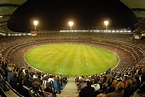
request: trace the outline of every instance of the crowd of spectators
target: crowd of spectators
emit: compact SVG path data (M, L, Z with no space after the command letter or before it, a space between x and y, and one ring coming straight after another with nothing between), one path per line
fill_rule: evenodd
M8 84L15 90L20 94L24 96L25 97L33 97L41 95L43 95L43 97L55 97L57 93L60 94L64 87L67 83L67 77L62 76L60 75L58 76L50 74L40 72L35 70L30 67L22 66L18 66L9 62L5 57L0 56L0 86L3 90L4 91L8 91L10 90L8 86L6 85Z
M77 77L75 80L78 89L79 95L81 97L131 97L135 91L143 84L141 83L145 82L145 66L139 65L119 70L111 70L110 68L104 73L100 75L87 76Z
M101 74L97 74L92 76L86 76L78 77L74 80L78 88L79 96L82 97L130 97L139 87L145 80L145 66L141 65L137 65L135 66L134 66L122 69L115 69L111 70L110 67L105 73ZM57 76L44 73L35 70L30 67L22 66L18 66L9 62L5 57L0 56L0 87L5 91L9 91L9 89L6 84L5 82L8 82L12 88L19 92L22 95L26 97L32 97L36 95L46 95L50 97L55 97L56 93L61 93L61 91L67 83L67 78L62 76Z
M38 44L42 45L43 43L47 44L56 43L66 43L64 42L71 43L71 42L78 43L91 44L95 46L101 47L109 50L117 54L123 61L118 62L121 64L123 64L123 66L127 66L129 62L132 65L140 60L141 60L142 56L140 53L141 50L137 48L135 51L135 47L132 43L133 39L133 34L125 34L117 33L113 34L109 33L101 33L85 32L81 33L83 32L70 33L68 32L58 33L52 32L46 33L48 32L43 33L41 32L36 36L35 37L29 36L21 36L1 37L0 40L0 52L4 53L3 54L3 56L7 57L7 59L16 64L23 65L25 65L25 63L23 60L23 56L25 52L25 50L29 50L28 49L24 49L23 51L23 48L30 46L32 47L33 46L37 44ZM20 49L21 49L20 55L21 53L22 55L22 57L18 56L18 57L16 56L20 54L18 53L17 53ZM124 57L125 55L127 57ZM14 57L12 56L15 55ZM119 56L124 56L122 57ZM121 53L119 53L120 51ZM122 49L122 52L121 51ZM126 61L127 60L129 61ZM124 63L121 63L122 62Z
M120 69L119 65L117 69L109 70L111 69L107 70L107 72L100 75L94 75L90 77L84 77L84 76L76 78L76 83L80 97L130 97L138 88L145 80L145 67L140 65L138 65L131 67L132 64L128 66L124 68L124 67ZM39 95L42 93L35 93L39 91L41 91L39 90L45 91L45 92L44 96L46 94L50 96L54 95L56 95L52 93L61 93L61 91L67 82L67 78L62 76L56 76L36 71L29 67L21 65L17 65L13 64L10 62L4 57L0 56L0 86L4 91L8 91L9 89L5 83L6 80L9 84L10 84L12 88L16 90L21 94L27 97L35 95ZM9 44L11 49L11 46L16 42L21 43L22 41L28 43L35 41L36 37L38 39L47 39L47 37L51 39L59 39L58 36L63 36L64 39L70 35L70 33L62 34L64 33L58 34L60 33L55 33L53 34L41 34L35 37L13 37L9 38L9 40L5 37L6 38L1 38L1 48L6 46L6 44ZM80 36L79 38L80 40L84 39L88 40L88 36L93 37L93 41L100 39L108 40L112 39L116 41L117 40L119 40L119 43L124 41L126 43L132 42L132 35L121 35L115 34L117 35L111 34L101 34L95 33L97 34L91 34L89 33L84 36L82 33L72 33L70 37L75 37L74 40L76 40L76 37ZM127 52L126 57L124 57L124 54L121 55L120 51L116 49L112 48L117 51L115 52L120 54L117 54L121 57L122 55L126 60L131 61L129 60L130 56L131 55L127 56L128 54ZM119 62L122 64L126 64L123 66L127 66L125 65L132 62L123 61L124 62L128 62L126 63L127 64ZM125 50L128 50L128 47L126 47ZM109 96L111 95L118 95L116 96ZM109 48L109 45L105 47ZM106 46L101 44L100 44L102 46ZM38 87L41 85L43 87ZM38 91L34 91L34 90L38 90ZM143 45L140 46L144 46L144 43Z

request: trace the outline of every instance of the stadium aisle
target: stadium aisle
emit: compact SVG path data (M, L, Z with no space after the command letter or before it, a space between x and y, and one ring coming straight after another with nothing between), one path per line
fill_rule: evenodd
M58 94L57 97L78 97L78 93L77 88L74 81L76 79L72 78L70 78L69 77L68 82L62 91L61 94Z
M19 96L15 94L12 90L7 91L5 92L6 96L7 97L19 97Z

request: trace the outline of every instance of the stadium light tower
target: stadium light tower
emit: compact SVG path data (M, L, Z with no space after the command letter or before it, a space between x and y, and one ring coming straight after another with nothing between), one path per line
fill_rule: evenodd
M72 29L72 25L73 27L74 23L73 21L69 21L68 24L70 28L70 32Z
M110 21L106 20L105 19L104 24L106 27L106 33L107 31L107 27L109 23L109 22Z
M39 20L35 20L33 22L35 30L34 28L35 31L36 29L36 28L39 22L37 21Z

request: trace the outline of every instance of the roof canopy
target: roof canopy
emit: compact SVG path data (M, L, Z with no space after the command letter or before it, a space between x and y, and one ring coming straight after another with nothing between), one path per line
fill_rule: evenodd
M32 21L35 19L38 19L40 23L39 24L39 29L53 30L68 29L67 27L67 23L69 20L73 20L75 24L75 28L78 29L95 29L98 27L103 25L103 21L107 18L110 22L110 28L124 28L129 27L135 25L139 22L141 28L144 28L145 24L145 19L144 21L145 15L145 4L144 6L145 1L143 0L121 0L121 2L118 0L27 0L29 1L23 0L1 0L0 3L0 33L3 33L12 32L9 30L21 32L25 31L29 31L33 29ZM136 16L138 20L136 20L135 16ZM7 21L8 23L8 28L7 25ZM129 10L131 9L132 11ZM118 21L120 20L121 22Z

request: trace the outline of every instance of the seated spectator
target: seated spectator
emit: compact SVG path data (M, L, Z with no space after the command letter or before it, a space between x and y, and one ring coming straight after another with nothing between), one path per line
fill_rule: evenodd
M91 87L91 82L89 81L87 81L87 86L82 89L81 90L79 94L79 97L94 97L94 89L95 88Z
M26 77L24 80L24 85L29 88L30 87L32 87L32 80L31 80L29 75L24 76Z
M2 75L0 73L0 86L4 91L8 91L9 89L6 85Z
M7 78L8 83L10 83L11 77L12 79L13 74L12 70L9 69L8 71Z
M40 82L36 80L36 82L35 80L32 84L32 87L29 91L30 97L48 97L48 96L42 89L40 85Z
M0 73L3 77L4 75L4 71L0 66Z
M111 68L108 68L106 72L106 75L111 74Z
M110 93L114 91L115 91L116 86L118 83L118 81L117 80L113 80L112 84L109 88L107 92Z
M80 92L82 86L84 81L83 81L82 77L80 80L79 78L79 81L77 85L78 91Z
M56 76L53 82L53 86L57 94L58 92L60 94L61 93L61 89L60 89L57 77Z
M80 90L87 86L87 81L83 81L82 86L81 84Z
M24 85L24 84L20 85L18 87L18 92L25 97L30 97L29 92L29 87Z
M102 88L101 88L97 91L95 91L95 96L101 93L107 93L108 89L108 84L107 83L103 83Z
M145 65L142 69L141 79L141 83L145 82Z
M51 83L50 82L46 82L46 88L44 90L49 97L53 97L53 92L55 91L52 91Z
M139 88L140 84L139 78L137 77L133 77L133 83L131 87L132 91L132 93L133 93Z
M111 86L112 82L113 78L112 80L112 75L108 75L110 74L106 75L107 78L106 79L107 84L108 82L108 86Z
M123 82L118 82L118 84L116 86L115 91L110 93L106 94L106 97L123 97L124 91L124 86Z
M96 81L92 81L92 83L91 88L92 86L95 90L96 91L100 89L100 85L96 83L98 82Z
M10 81L10 84L13 89L17 90L19 81L18 80L18 73L16 72L14 72L13 76Z
M126 83L128 79L128 77L129 76L125 75L123 77L123 82L125 87L126 87Z
M126 83L126 86L124 90L124 94L123 97L130 97L132 94L132 86L131 88L132 84L132 80L130 79L128 79Z
M44 78L43 76L42 82L42 86L45 88L48 86L46 85L48 81L48 77L46 76Z
M95 97L106 97L106 95L101 93L102 94L100 94Z

